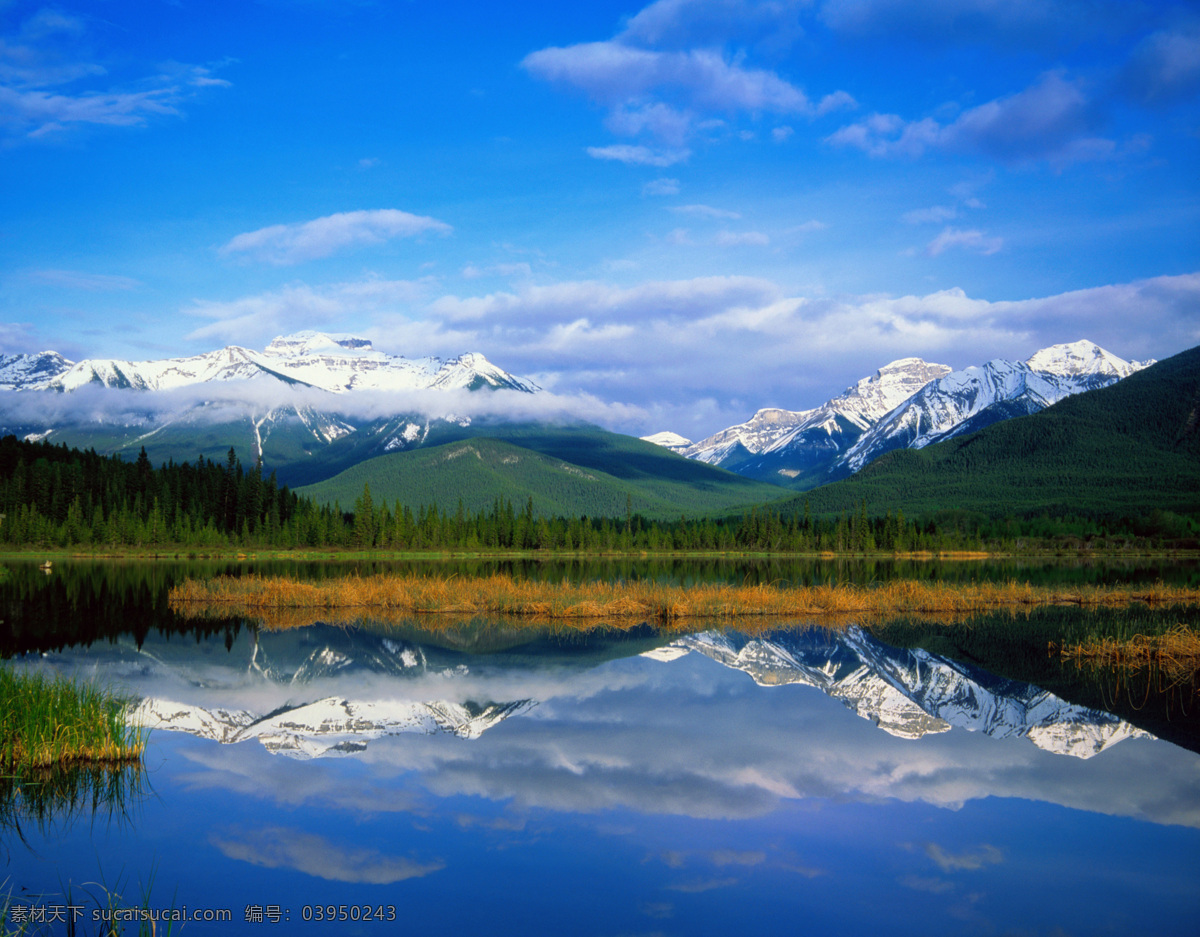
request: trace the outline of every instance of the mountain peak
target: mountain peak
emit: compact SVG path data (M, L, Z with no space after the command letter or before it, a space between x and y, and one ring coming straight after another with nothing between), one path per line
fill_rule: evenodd
M1083 339L1070 343L1058 344L1039 350L1025 362L1033 371L1061 375L1087 375L1124 377L1154 362L1129 362L1116 356L1089 340Z
M369 353L374 351L372 341L361 337L342 333L326 333L313 330L304 330L285 336L278 336L269 343L265 350L267 354L282 355L294 355L320 353L353 354Z

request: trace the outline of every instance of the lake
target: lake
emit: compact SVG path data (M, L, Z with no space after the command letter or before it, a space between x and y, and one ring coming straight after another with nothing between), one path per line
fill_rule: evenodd
M84 932L94 933L115 892L121 907L187 915L183 934L230 934L313 930L378 934L400 925L407 933L728 935L809 933L1194 935L1200 911L1200 724L1195 687L1081 672L1047 656L1045 631L1088 625L1079 609L1019 622L826 629L795 621L752 635L710 627L666 636L647 626L579 635L479 619L451 632L409 624L264 630L242 620L183 623L166 606L166 589L183 576L256 570L320 577L346 572L342 564L92 563L59 563L48 576L29 563L11 563L0 587L0 636L14 664L97 678L135 693L151 733L143 771L120 779L64 778L45 793L11 790L0 827L11 912L37 919L78 913ZM462 575L496 570L547 577L796 582L873 581L897 575L960 581L991 577L1073 582L1197 582L1196 564L1005 562L988 563L598 562L466 563L435 567ZM362 572L433 565L357 563ZM995 652L995 633L1012 636Z

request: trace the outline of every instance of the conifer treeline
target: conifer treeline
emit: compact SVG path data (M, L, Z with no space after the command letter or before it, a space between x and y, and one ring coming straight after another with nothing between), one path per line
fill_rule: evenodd
M508 500L496 500L489 509L469 514L460 503L454 511L375 503L367 486L349 512L296 495L256 465L246 470L231 449L221 464L200 456L196 462L152 467L144 449L134 462L8 436L0 440L0 543L17 546L166 549L336 548L406 550L460 549L617 551L892 552L997 548L1020 549L1029 539L1106 537L1121 533L1094 519L1068 518L995 519L952 510L917 524L900 513L870 518L865 502L837 518L814 518L808 509L785 515L769 507L753 508L737 519L682 519L664 524L628 512L622 518L536 517L531 499L519 509ZM1175 536L1192 534L1191 520L1171 517L1167 521L1184 525Z

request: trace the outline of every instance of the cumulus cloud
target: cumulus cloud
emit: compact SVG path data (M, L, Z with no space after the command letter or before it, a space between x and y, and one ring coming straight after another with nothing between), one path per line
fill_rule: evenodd
M1043 159L1060 162L1105 158L1117 151L1115 142L1094 135L1101 117L1097 108L1085 92L1083 84L1056 71L1044 74L1036 83L1017 93L996 99L965 111L946 125L930 117L909 121L895 114L874 114L859 122L843 127L825 139L834 146L853 147L880 158L908 157L917 159L930 149L975 153L1011 163Z
M714 51L699 49L682 52L664 52L634 48L614 42L596 42L561 48L549 48L530 54L523 62L524 67L537 77L575 86L602 103L618 106L657 91L682 94L685 99L706 110L725 111L758 110L782 113L810 113L815 109L803 91L771 72L760 69L750 69L729 61Z
M775 406L798 409L815 406L888 361L911 354L963 368L998 356L1021 359L1048 345L1087 337L1125 358L1161 357L1200 343L1200 275L1193 274L1097 288L1036 299L996 302L973 298L958 289L908 296L873 295L814 298L787 294L771 281L746 277L664 281L625 289L589 280L465 297L443 296L430 304L429 310L462 341L469 335L501 365L556 387L639 404L648 415L645 433L669 428L695 439L743 419L760 407ZM993 251L999 240L985 234L951 230L942 234L939 250Z
M801 33L798 16L804 4L790 0L760 3L749 0L659 0L629 19L614 39L541 49L527 55L521 64L533 77L577 90L610 110L604 125L615 134L633 137L644 135L677 150L699 133L724 127L728 119L765 113L815 118L834 110L857 106L853 98L843 90L829 93L815 103L804 90L772 69L753 65L747 51L779 52Z
M186 337L190 340L230 341L258 345L276 336L306 328L331 329L338 323L417 301L426 295L433 281L366 279L316 287L300 282L287 285L279 289L227 301L197 300L182 310L187 315L213 321L190 332Z
M221 256L240 256L277 265L290 265L329 256L344 249L366 245L379 244L396 237L412 237L426 233L448 234L453 230L449 225L436 219L395 209L381 209L338 213L301 223L271 226L237 235L219 249Z
M192 336L262 347L274 336L307 327L362 333L384 351L417 356L483 352L494 364L549 389L547 395L467 395L462 399L379 398L382 409L499 414L508 406L534 408L520 412L571 415L637 435L670 429L696 439L743 420L760 407L808 408L817 405L895 357L916 356L961 368L1000 356L1019 360L1048 345L1086 338L1127 359L1162 358L1200 343L1200 273L1111 285L1038 298L992 302L953 288L923 295L804 296L788 291L769 279L742 276L650 281L626 287L594 279L542 285L519 278L510 288L473 294L435 294L435 281L366 280L315 287L302 283L225 302L197 302L183 311L209 319ZM939 249L987 251L998 245L987 233L947 229ZM64 406L84 406L90 398L52 394ZM368 404L341 394L338 405L369 411ZM142 405L123 396L120 403L94 402L101 409ZM30 344L27 333L12 334L14 344Z
M211 842L227 857L263 867L292 869L324 880L378 885L389 884L413 878L420 878L445 868L445 862L441 859L426 862L395 856L389 856L370 849L340 847L324 837L284 827L266 827L253 831L235 831L212 835Z
M809 4L804 0L771 0L767 2L752 0L656 0L628 20L620 35L621 40L628 43L671 48L720 45L732 41L762 43L777 48L802 36L804 32L799 16Z

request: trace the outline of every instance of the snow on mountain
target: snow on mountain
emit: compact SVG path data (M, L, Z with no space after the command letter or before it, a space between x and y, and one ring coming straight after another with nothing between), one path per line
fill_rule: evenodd
M667 431L647 436L639 437L644 441L652 443L679 453L691 445L692 441L676 433Z
M875 424L880 418L934 380L950 372L950 366L926 362L919 358L904 358L892 362L879 369L875 375L862 379L839 395L814 410L788 434L772 442L764 451L775 452L786 450L805 430L819 427L832 435L838 418L843 418L862 431Z
M895 360L817 408L795 411L773 408L760 410L748 422L730 427L676 451L688 457L730 469L747 476L775 481L803 476L819 481L857 471L887 450L905 447L918 448L1012 417L1036 412L1067 396L1111 384L1155 362L1127 362L1091 342L1084 340L1042 348L1023 363L997 360L955 372L949 366L911 357Z
M48 389L53 381L72 366L71 362L56 352L46 351L35 354L26 354L0 355L0 390L13 390L22 389L41 390Z
M337 394L357 390L377 391L477 389L482 387L505 388L536 394L540 388L493 365L482 354L472 353L449 359L430 357L411 359L376 351L369 340L353 336L304 331L274 339L261 353L235 345L192 357L142 361L110 359L86 359L73 365L57 356L67 367L43 379L54 368L48 358L36 380L23 379L18 362L0 358L0 382L8 378L7 389L72 391L89 384L154 391L182 388L208 383L268 379L318 388Z
M1113 383L1154 362L1126 362L1089 341L1081 341L1041 349L1023 363L996 359L983 365L952 372L930 383L881 419L840 458L838 463L853 473L886 452L900 448L921 448L1011 417L1035 413L1068 396Z
M1127 362L1090 341L1081 340L1073 343L1054 345L1037 352L1024 362L1035 372L1075 378L1092 378L1095 386L1104 386L1153 364L1154 360Z
M760 409L748 422L730 427L677 451L689 458L715 465L721 465L739 452L754 453L761 452L779 438L789 433L814 411L791 411L775 408Z
M902 650L885 645L860 628L852 627L843 632L784 632L752 638L717 631L691 635L673 642L673 648L700 653L734 669L743 670L762 686L801 684L818 688L894 736L914 739L956 727L1000 738L1023 737L1052 753L1087 759L1128 737L1153 737L1111 714L1069 703L1033 685L994 676L956 661L921 650Z
M746 423L730 427L679 451L687 457L732 469L754 477L767 478L777 475L792 477L837 457L867 428L930 381L951 372L950 366L926 362L918 358L904 358L891 362L815 409L796 411L772 408L760 410Z

